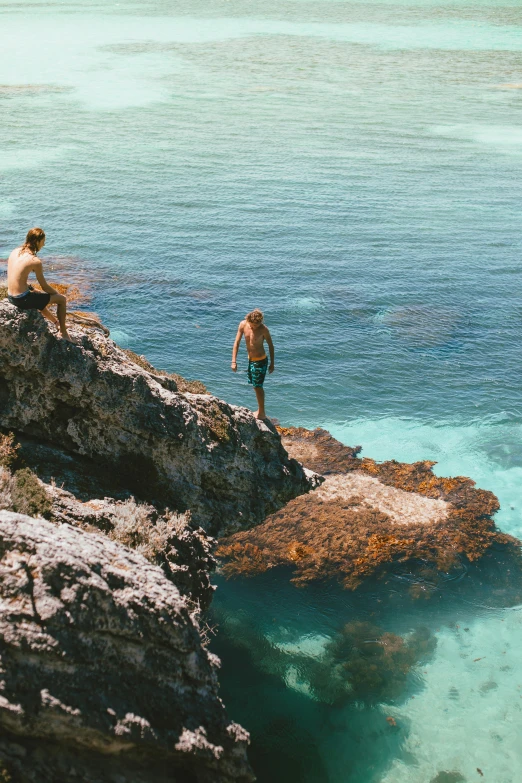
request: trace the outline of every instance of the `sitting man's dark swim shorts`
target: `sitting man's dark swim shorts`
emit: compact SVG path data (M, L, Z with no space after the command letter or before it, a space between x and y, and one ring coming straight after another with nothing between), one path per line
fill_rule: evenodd
M8 295L8 301L19 309L22 310L29 310L33 309L42 310L50 303L51 294L35 291L30 285L27 291L20 295L14 296Z
M248 383L258 388L262 387L266 376L268 365L268 356L263 359L258 361L249 360L247 373L248 379Z

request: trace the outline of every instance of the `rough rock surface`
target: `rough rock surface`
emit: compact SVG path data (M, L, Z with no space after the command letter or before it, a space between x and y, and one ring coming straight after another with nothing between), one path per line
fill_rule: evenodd
M15 439L6 442L14 447L5 452L5 436L0 435L0 509L28 514L32 516L42 515L58 524L66 523L90 532L101 532L144 555L152 562L162 567L167 577L202 611L208 610L213 594L210 576L215 567L215 560L212 553L216 541L201 528L193 524L189 513L175 514L165 509L159 510L149 504L136 502L129 492L120 492L107 481L107 477L95 470L92 461L80 459L53 447L24 439L22 449ZM13 492L15 470L29 467L46 495L48 510L44 512L40 504L31 510L26 506L18 509ZM14 462L9 469L1 466L9 452L8 462ZM112 494L103 496L104 491Z
M447 573L480 559L496 548L520 565L520 542L496 529L492 517L499 507L497 498L490 492L475 488L474 482L465 477L441 478L434 475L431 462L404 464L392 461L379 464L373 460L357 458L360 448L345 447L324 430L282 429L283 443L291 455L303 460L311 469L323 472L327 478L317 491L293 500L254 529L240 532L222 540L216 554L224 560L224 571L229 575L254 575L278 566L291 566L293 573L292 581L299 585L319 579L339 580L345 587L354 588L369 578L394 573L398 567L413 573Z
M325 502L333 501L344 502L354 501L354 505L376 510L387 515L392 519L394 524L403 525L415 522L428 525L446 520L449 512L449 505L445 500L426 497L418 493L407 492L401 489L383 484L379 479L359 471L355 470L350 473L329 476L324 483L315 493L315 498Z
M213 534L245 528L258 523L286 502L311 488L316 481L296 460L288 458L275 429L255 420L250 412L206 394L178 393L175 381L168 376L156 375L133 363L123 351L97 330L73 330L77 346L58 340L49 330L43 318L36 311L24 313L3 300L0 304L0 425L61 446L73 452L102 461L131 489L148 498L161 501L180 511L190 509L194 520Z
M177 524L169 525L167 534L164 526L169 517L161 517L153 506L145 504L136 504L133 498L126 501L117 501L109 497L81 502L72 494L53 484L46 488L52 503L50 517L52 521L69 524L91 532L102 532L134 549L140 551L150 560L161 566L168 579L202 611L208 609L214 592L209 578L215 567L215 560L212 554L216 541L208 536L203 529L191 525L190 515L173 516ZM156 535L159 540L148 543L155 530L162 531Z
M39 783L85 781L89 783L214 782L251 781L253 777L246 759L247 732L229 721L217 694L216 659L201 646L199 633L185 599L157 566L107 538L60 525L3 511L0 515L0 654L2 674L0 685L0 779Z

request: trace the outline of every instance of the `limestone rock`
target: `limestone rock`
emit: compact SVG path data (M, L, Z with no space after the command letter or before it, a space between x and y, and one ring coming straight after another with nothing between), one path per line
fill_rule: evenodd
M40 508L34 513L16 507L12 494L14 479L11 471L0 466L0 509L25 513L34 516L42 515L59 524L65 523L92 532L101 532L142 553L151 561L162 567L167 577L204 612L209 606L214 592L209 578L216 565L212 552L216 541L201 528L193 524L189 513L175 514L166 509L157 509L148 503L137 503L128 491L118 495L117 488L111 485L103 474L95 469L92 461L68 454L57 448L23 438L23 444L16 443L17 467L26 466L37 476L51 506L45 515Z
M101 499L94 498L82 503L71 493L55 485L44 485L52 502L50 515L51 521L70 524L91 532L103 532L111 538L144 554L147 559L161 566L168 579L202 611L209 608L214 590L210 581L210 574L214 571L216 562L212 554L216 542L203 529L191 525L190 514L170 514L160 515L154 507L147 504L137 504L132 497L123 502L107 497Z
M246 757L247 732L229 721L217 693L216 658L203 648L186 600L158 567L151 564L142 556L106 538L69 527L2 511L0 515L0 718L0 772L5 780L40 783L83 781L90 783L207 783L250 782L253 778Z
M78 345L71 345L52 336L41 314L34 311L25 314L3 300L0 304L0 426L65 447L69 451L101 461L119 478L146 499L159 500L180 511L190 509L193 519L215 535L251 526L258 523L289 500L313 487L318 481L295 460L288 457L275 428L255 419L250 411L224 402L207 394L180 394L173 378L151 373L136 364L108 338L96 330L72 329Z

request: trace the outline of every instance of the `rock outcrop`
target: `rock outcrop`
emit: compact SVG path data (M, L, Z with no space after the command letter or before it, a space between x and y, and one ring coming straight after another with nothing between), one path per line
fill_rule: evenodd
M21 783L84 781L88 783L233 783L254 779L246 758L247 732L229 721L217 693L218 658L206 651L208 628L199 628L201 614L211 603L214 535L254 525L295 496L316 486L321 480L285 453L277 429L255 420L251 413L210 396L202 386L156 370L145 360L117 347L94 322L72 327L75 345L56 339L38 312L22 313L3 300L0 304L0 432L16 431L17 437L0 435L0 779Z
M225 574L251 576L279 566L292 568L292 581L299 586L320 579L338 581L345 587L356 588L366 580L395 573L397 569L424 575L428 580L438 573L456 571L496 550L520 565L520 541L497 530L492 517L499 507L497 498L490 492L476 488L473 481L465 477L447 478L436 477L432 470L434 463L403 464L394 461L381 463L357 457L361 449L345 447L324 430L290 429L281 430L284 444L291 455L303 461L305 465L326 475L326 480L317 491L293 500L254 529L239 532L222 540L216 554L223 559ZM421 584L413 584L413 590L422 590Z
M137 504L132 497L125 501L116 501L112 498L93 499L83 503L72 494L54 485L47 485L46 490L51 503L49 516L52 521L69 524L91 532L102 532L110 538L140 552L150 561L161 566L168 579L202 611L208 610L214 592L209 578L215 567L216 561L212 554L216 542L202 530L191 523L190 514L159 514L153 506L146 504Z
M190 509L193 519L214 535L245 528L259 523L289 500L315 486L314 477L295 460L288 457L274 428L256 420L247 409L233 406L207 394L180 393L174 379L165 374L154 374L135 363L98 329L72 329L77 345L56 339L38 312L22 313L4 300L0 305L0 427L52 443L105 464L107 469L126 486L144 498L163 503L180 512Z
M0 779L37 783L76 781L84 783L219 783L246 782L254 779L246 759L247 732L228 720L217 694L216 659L203 648L189 602L159 568L116 542L63 525L0 511L0 655L2 674L0 685Z
M34 516L42 516L56 523L66 523L90 532L102 532L110 538L138 551L154 563L162 567L167 578L202 611L208 610L213 593L210 577L215 567L215 559L212 553L216 542L204 530L193 523L189 512L178 514L165 509L156 509L152 504L136 502L128 491L118 492L105 475L93 469L92 462L66 453L56 448L23 438L23 445L11 435L0 435L0 510L7 510Z

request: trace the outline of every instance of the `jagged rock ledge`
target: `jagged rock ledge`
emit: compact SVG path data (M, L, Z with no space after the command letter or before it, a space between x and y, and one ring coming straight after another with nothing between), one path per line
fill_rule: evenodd
M309 431L301 428L281 428L282 441L289 454L327 478L314 493L294 499L260 525L221 540L217 553L224 563L223 570L228 576L252 576L280 566L291 567L293 583L301 586L315 580L333 580L352 590L371 578L388 576L399 570L425 577L410 588L421 592L437 573L450 573L495 551L520 566L520 541L497 530L492 517L499 507L498 499L491 492L475 488L474 482L466 477L440 478L433 473L433 461L408 464L391 461L381 463L357 456L362 449L346 447L324 430Z
M256 420L245 408L233 406L207 394L179 393L175 380L165 375L154 375L130 360L128 355L97 329L72 329L78 345L71 345L54 337L39 312L22 313L5 301L0 302L0 427L22 433L105 463L112 476L145 498L182 512L190 509L193 520L214 535L252 526L294 497L312 488L318 481L295 460L288 457L276 429Z

